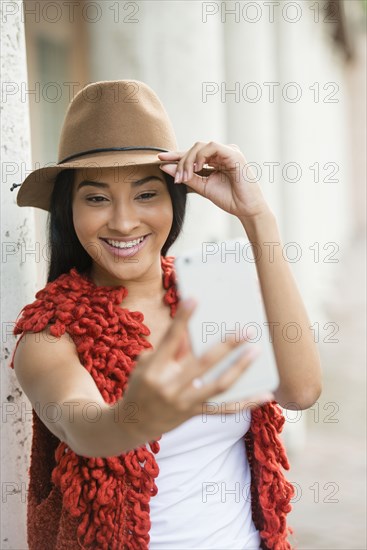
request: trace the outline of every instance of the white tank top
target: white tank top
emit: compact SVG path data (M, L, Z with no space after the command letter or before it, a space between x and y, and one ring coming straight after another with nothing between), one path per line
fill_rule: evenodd
M160 471L155 481L159 492L150 499L150 513L151 525L149 550L206 549L259 550L261 541L259 533L252 520L250 487L251 475L243 437L250 427L251 411L241 411L236 414L196 415L176 428L164 434L159 442L161 450L155 455Z

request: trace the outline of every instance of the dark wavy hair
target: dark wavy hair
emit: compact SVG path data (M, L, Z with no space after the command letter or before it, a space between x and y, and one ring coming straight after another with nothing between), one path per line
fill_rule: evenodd
M66 169L59 173L55 181L50 202L50 209L47 221L48 244L50 260L47 278L47 282L51 282L59 276L74 267L81 273L88 270L92 264L92 259L80 242L76 234L73 222L72 209L72 194L74 179L74 169ZM173 220L170 232L161 250L161 255L166 256L169 249L181 233L185 217L187 188L184 184L174 185L174 177L162 172L165 178L173 207Z

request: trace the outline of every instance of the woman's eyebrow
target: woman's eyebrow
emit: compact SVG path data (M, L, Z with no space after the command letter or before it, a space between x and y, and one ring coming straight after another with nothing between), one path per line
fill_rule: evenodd
M110 187L108 183L93 181L88 180L84 180L79 183L77 187L77 191L86 186L91 186L99 188L108 188ZM162 179L157 176L148 176L144 178L133 182L132 183L132 187L138 187L153 179L160 181L162 184L164 183Z

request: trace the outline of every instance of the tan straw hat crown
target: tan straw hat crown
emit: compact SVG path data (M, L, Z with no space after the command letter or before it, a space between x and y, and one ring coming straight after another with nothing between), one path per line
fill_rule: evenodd
M36 169L28 175L21 185L17 197L17 205L37 207L45 210L49 210L52 191L56 176L63 170L70 168L93 169L131 165L159 165L163 163L157 156L159 152L177 150L177 142L171 122L163 105L154 91L146 83L136 80L119 80L115 81L102 81L89 84L76 94L67 109L60 136L57 165ZM204 168L196 174L204 176L209 175L212 170Z

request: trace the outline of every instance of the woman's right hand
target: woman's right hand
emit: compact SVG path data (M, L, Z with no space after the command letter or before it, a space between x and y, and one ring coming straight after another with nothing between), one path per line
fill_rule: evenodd
M129 423L130 429L134 431L134 436L143 442L153 441L195 415L203 413L203 402L210 401L211 397L228 389L250 365L260 351L259 346L255 346L257 353L248 349L240 358L215 380L198 388L192 384L193 380L201 376L236 347L243 343L244 339L237 342L233 337L227 338L226 342L219 342L198 358L194 356L191 349L187 344L187 324L196 306L196 302L186 310L185 305L186 301L182 301L171 324L155 350L144 350L139 357L136 365L130 376L124 396L119 400L125 409L133 404L135 410L134 421ZM271 399L272 394L257 396L240 403L240 409L253 408Z

